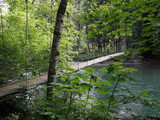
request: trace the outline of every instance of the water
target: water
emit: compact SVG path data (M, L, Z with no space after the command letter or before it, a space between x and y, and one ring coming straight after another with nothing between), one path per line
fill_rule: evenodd
M122 84L119 85L119 87L129 88L133 94L138 94L138 91L142 91L147 90L149 95L153 101L154 97L159 99L160 99L160 64L125 64L122 66L127 67L138 69L138 72L135 72L131 74L128 75L132 77L138 82L134 82L128 81L126 83ZM153 108L147 107L143 105L136 103L129 103L125 105L123 105L121 106L119 112L120 115L125 116L133 114L137 114L139 115L160 117L160 108ZM104 79L107 79L108 76L104 74L98 73L96 73ZM94 69L99 69L104 67L104 65L99 65L101 66L93 66ZM132 112L130 113L126 113L130 110L126 110L126 108L131 109L132 109ZM157 101L158 100L154 101L157 102ZM120 93L122 93L121 91ZM152 95L153 97L151 97Z
M136 83L129 85L132 90L132 91L143 90L149 90L149 93L155 96L160 98L160 65L156 64L132 64L130 65L124 65L125 67L129 67L133 68L138 69L138 72L134 72L134 73L129 75L134 78L138 81L138 83Z

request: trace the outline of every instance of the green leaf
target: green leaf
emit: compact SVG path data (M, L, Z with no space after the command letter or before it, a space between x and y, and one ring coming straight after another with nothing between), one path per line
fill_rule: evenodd
M112 115L109 111L109 113L106 114L108 115L105 115L107 119L111 120L115 120L114 119L113 113Z
M85 103L87 101L84 100L80 100L80 99L76 102Z
M114 82L118 79L116 77L112 76L108 78L108 81L113 82Z
M94 73L95 71L95 70L89 67L87 68L82 69L86 72L84 73Z
M50 93L56 93L54 94L59 93L63 92L63 90L61 89L57 89L55 90L54 90Z
M107 72L107 68L103 68L101 69L97 70L102 73Z
M134 78L130 77L128 77L129 80L135 82L137 82Z
M93 88L93 86L87 83L81 83L80 86L81 86L83 90L89 90L89 88Z
M98 80L97 81L91 80L91 84L93 84L97 86L100 85L102 85L102 82Z
M73 79L72 78L72 83L75 84L81 83L81 81L77 78Z
M101 81L101 84L109 86L112 86L112 83L107 81Z
M123 83L127 80L124 78L119 78L119 81Z
M90 79L95 81L95 83L98 79L97 76L96 76L92 74L91 75Z
M119 1L117 0L111 0L111 3L117 3Z
M76 17L77 20L83 20L85 18L83 17Z
M63 76L59 74L55 74L57 75L53 75L52 77L58 77L56 78Z
M96 87L95 90L100 93L105 94L109 94L109 90L104 88L105 87Z
M63 69L71 72L75 72L75 69L71 68L65 68Z
M80 78L81 78L85 81L89 81L87 76L85 74L78 73L74 74L75 77Z
M94 97L89 96L89 99L92 100L96 100L96 98Z
M118 66L124 64L121 62L117 62L113 63L114 65Z
M127 73L130 72L128 73L136 72L139 70L132 68L124 68L124 69Z

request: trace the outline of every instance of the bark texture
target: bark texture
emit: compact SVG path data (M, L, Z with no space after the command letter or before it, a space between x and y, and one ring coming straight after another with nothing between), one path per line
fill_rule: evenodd
M50 93L53 91L53 87L48 87L51 85L49 84L56 81L56 72L57 62L59 54L59 47L61 35L62 28L64 15L65 13L68 1L69 0L61 0L58 10L57 15L55 27L54 31L54 35L53 39L52 48L50 60L49 70L48 74L47 87L47 99L52 99L53 93Z

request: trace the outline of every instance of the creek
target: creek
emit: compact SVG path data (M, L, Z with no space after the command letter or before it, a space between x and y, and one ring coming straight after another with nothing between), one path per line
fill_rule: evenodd
M126 67L138 69L138 72L130 73L129 76L130 76L136 80L138 82L134 82L128 81L122 84L123 83L119 84L120 89L121 88L128 88L132 93L137 94L138 94L139 91L148 91L149 97L150 95L151 100L155 100L153 99L155 98L160 100L160 64L158 63L151 64L135 63L137 64L131 63L124 63L123 66ZM119 111L119 115L122 116L128 116L134 113L142 116L151 116L160 117L160 108L155 108L147 107L143 105L136 103L128 103L128 104L121 106L120 110ZM105 65L105 63L103 64L104 63L97 65L91 67L95 69L100 69L104 67ZM104 80L108 78L109 77L105 74L103 74L98 72L96 73L99 77L100 75ZM128 110L132 110L132 112L130 113L128 113ZM123 93L121 90L120 94ZM155 102L157 102L156 100Z

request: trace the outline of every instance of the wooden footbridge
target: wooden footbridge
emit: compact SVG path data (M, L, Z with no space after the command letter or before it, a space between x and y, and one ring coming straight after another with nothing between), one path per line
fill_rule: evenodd
M34 85L38 85L46 82L47 80L47 76L49 75L45 74L43 75L42 75L36 78L24 81L14 83L5 85L0 87L0 97L11 94L19 92L22 88L26 88ZM101 57L91 60L84 62L75 62L73 63L75 64L70 67L73 68L77 70L81 69L85 67L87 67L91 65L105 61L120 55L125 54L122 52L118 53L117 53Z

